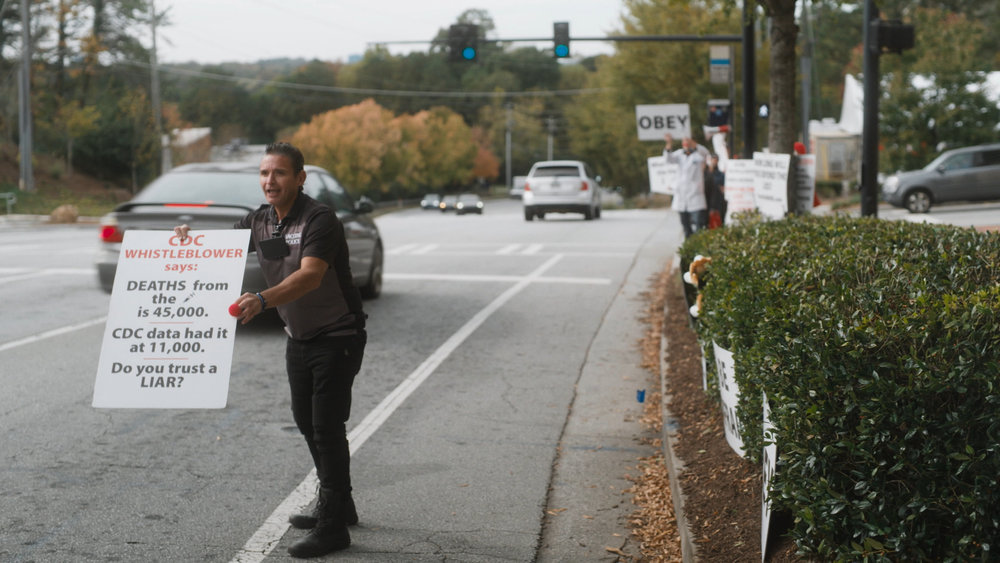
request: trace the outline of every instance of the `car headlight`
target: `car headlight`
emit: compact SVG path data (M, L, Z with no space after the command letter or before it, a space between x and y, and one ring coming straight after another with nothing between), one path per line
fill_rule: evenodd
M458 203L457 205L456 203L456 208L460 209L464 208L464 204L462 203Z
M898 189L899 183L899 179L897 175L892 175L885 180L882 187L884 192L888 194L894 193Z

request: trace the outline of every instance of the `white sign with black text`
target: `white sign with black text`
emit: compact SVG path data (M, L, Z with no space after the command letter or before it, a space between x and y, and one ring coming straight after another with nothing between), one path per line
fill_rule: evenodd
M638 136L639 141L663 141L665 134L669 133L678 141L685 137L691 137L690 104L661 104L659 105L635 105Z
M713 341L713 352L716 364L716 372L720 394L724 428L724 434L728 444L741 457L746 457L742 437L742 428L737 413L740 394L738 385L736 381L735 360L732 352L721 347Z
M664 156L656 156L647 158L647 163L650 185L650 192L671 195L673 194L673 186L675 182L679 165L674 163L668 163Z
M227 310L241 293L250 232L246 230L193 231L182 241L171 231L126 231L117 268L94 389L93 406L99 408L224 408L227 400L235 334L236 320Z
M795 174L797 211L802 214L808 214L812 213L815 192L816 176L816 159L814 154L805 154L803 155L798 155L795 160L796 164Z
M764 217L775 219L783 219L788 211L788 180L790 169L791 155L755 152L753 159L755 170L754 190L756 206Z

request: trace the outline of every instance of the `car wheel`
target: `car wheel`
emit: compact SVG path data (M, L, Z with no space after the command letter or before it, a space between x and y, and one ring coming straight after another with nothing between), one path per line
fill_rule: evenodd
M595 210L595 219L600 219L601 217L601 207L598 206Z
M915 190L908 193L904 199L905 207L912 213L925 213L929 211L932 202L930 194L925 190Z
M534 217L534 215L533 211L529 208L524 208L524 217L526 221L533 221Z
M589 207L588 207L584 213L584 219L588 221L593 220L594 216L594 212L593 208Z
M374 299L379 297L382 291L383 265L383 254L381 244L378 244L373 252L371 269L369 275L367 283L363 286L359 288L361 295L364 299Z

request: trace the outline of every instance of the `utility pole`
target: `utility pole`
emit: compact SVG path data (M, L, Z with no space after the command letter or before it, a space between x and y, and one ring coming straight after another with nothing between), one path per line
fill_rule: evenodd
M511 142L512 136L513 118L512 114L513 106L512 102L507 102L506 107L506 120L505 143L505 163L506 185L508 189L512 187L511 165L512 151Z
M873 0L866 0L864 8L864 59L863 63L864 83L864 106L862 148L861 189L861 216L877 217L878 201L877 185L879 132L878 127L879 123L880 59L881 52L900 53L914 47L914 25L904 24L898 20L880 20L880 13Z
M150 0L152 38L151 61L151 102L155 126L155 133L160 152L160 172L164 173L172 169L172 163L169 139L164 138L162 122L162 113L160 93L160 86L158 68L157 39L157 29L159 22L159 16L156 12L155 5L155 0Z
M26 192L35 191L32 161L33 146L32 131L32 120L30 99L31 61L30 20L30 2L23 0L20 2L21 14L21 32L22 54L21 69L19 75L19 136L20 170L19 189Z
M743 159L752 159L756 146L756 125L757 113L755 92L756 87L754 14L755 2L743 0L743 8L742 61L743 97L744 108L743 117Z
M551 116L547 118L547 127L548 131L547 144L547 160L553 160L553 149L554 139L553 139L556 128L555 118Z
M864 104L862 146L861 190L861 216L877 217L877 198L876 185L877 181L879 133L878 128L879 94L879 78L880 80L878 38L872 31L874 26L877 26L880 15L879 11L872 0L865 0L863 16L864 23L863 54Z

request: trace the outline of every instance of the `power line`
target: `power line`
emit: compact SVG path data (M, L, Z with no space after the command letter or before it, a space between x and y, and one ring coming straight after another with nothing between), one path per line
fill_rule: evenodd
M464 92L460 91L430 91L394 90L315 85L230 76L208 72L171 67L160 65L159 71L164 73L203 78L220 81L246 83L259 86L269 86L280 88L321 92L399 97L476 98L551 97L594 94L609 91L611 88L592 88L561 90L505 92L483 91ZM147 69L151 68L151 64L137 61L122 61L122 63Z

